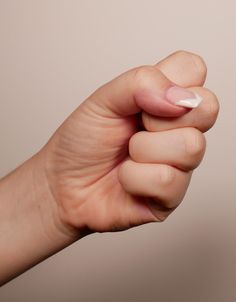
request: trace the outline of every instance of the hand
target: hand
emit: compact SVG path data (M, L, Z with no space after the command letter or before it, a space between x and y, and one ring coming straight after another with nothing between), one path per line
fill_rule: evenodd
M198 56L184 52L177 52L154 66L143 66L132 69L99 88L82 103L68 118L55 133L38 155L44 162L43 169L54 200L61 223L72 231L87 230L91 232L100 232L122 230L145 223L164 220L179 204L183 198L191 178L192 170L198 166L203 156L205 148L205 140L201 131L206 131L214 124L219 109L217 100L214 94L202 86L206 75L206 66ZM191 111L185 108L171 104L176 98L187 97L188 92L179 90L180 95L169 95L169 103L166 99L166 93L173 83L189 88L189 91L195 91L204 98L199 107ZM139 132L141 114L144 130Z

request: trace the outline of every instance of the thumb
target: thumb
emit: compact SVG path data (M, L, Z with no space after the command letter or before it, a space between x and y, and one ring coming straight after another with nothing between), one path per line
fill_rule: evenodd
M147 65L132 69L122 74L99 88L91 95L87 98L84 105L87 104L94 106L92 109L102 116L111 117L123 117L135 114L141 111L144 111L155 116L166 117L178 117L188 112L188 109L183 107L193 108L197 106L200 101L200 97L196 95L192 92L175 84L165 77L163 73L155 67Z

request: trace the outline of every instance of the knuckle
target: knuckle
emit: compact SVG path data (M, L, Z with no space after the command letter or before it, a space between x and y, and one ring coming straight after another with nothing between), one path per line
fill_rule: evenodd
M195 72L197 73L205 79L206 77L207 72L207 68L206 64L204 60L201 56L198 55L187 51L181 50L180 50L176 52L176 55L180 56L182 58L187 62L190 62L188 63L192 65L191 66L195 68Z
M202 157L204 153L206 145L206 141L204 135L198 130L194 128L189 128L188 131L185 132L185 151L186 155L188 158L190 157L194 163L193 162L193 167L198 164L199 161Z
M172 167L167 165L163 165L160 170L159 178L160 184L160 185L164 187L168 187L172 185L174 183L176 176L175 171Z
M144 65L137 67L134 71L134 80L138 82L139 83L143 83L148 78L155 72L157 72L157 70L154 66L148 65Z

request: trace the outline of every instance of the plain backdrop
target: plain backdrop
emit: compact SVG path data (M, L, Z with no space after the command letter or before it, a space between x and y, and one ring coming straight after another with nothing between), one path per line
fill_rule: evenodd
M96 0L0 0L0 176L5 175L41 148L64 119L90 94L101 85L130 68L145 64L153 64L176 50L183 49L198 53L206 60L209 70L206 86L219 95L221 110L216 127L207 133L208 148L202 165L195 173L189 190L181 206L163 224L150 224L131 229L125 232L97 234L86 237L20 276L0 289L0 302L43 302L48 301L65 302L116 302L120 301L203 302L236 302L236 199L235 157L236 153L235 131L236 127L236 1L194 0Z

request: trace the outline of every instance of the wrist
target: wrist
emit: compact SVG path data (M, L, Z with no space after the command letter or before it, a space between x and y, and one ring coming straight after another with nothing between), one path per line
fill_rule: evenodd
M38 206L38 212L39 218L42 222L43 230L49 239L55 242L55 244L62 245L62 247L70 244L86 235L86 233L67 224L61 219L60 210L57 202L54 195L53 195L47 175L45 165L46 161L46 157L43 149L33 156L29 161L30 169L32 172L32 189L34 193L34 201Z
M43 154L39 152L12 172L0 180L0 227L1 231L0 242L0 284L4 283L45 259L66 247L84 236L79 230L73 230L62 223L58 214L58 209L48 186L47 178L45 177L44 166L44 159Z

